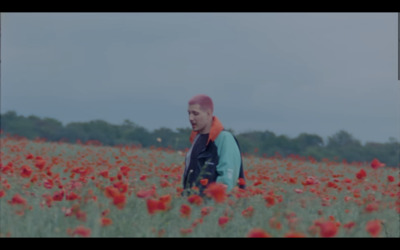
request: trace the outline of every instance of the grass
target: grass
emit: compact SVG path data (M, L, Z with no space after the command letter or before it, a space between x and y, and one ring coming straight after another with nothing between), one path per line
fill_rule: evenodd
M272 237L288 237L292 236L311 237L400 237L400 190L399 169L387 167L374 169L368 164L357 163L349 164L327 161L317 162L311 159L295 157L287 158L276 157L264 158L245 156L244 161L247 187L245 193L235 189L223 203L217 203L211 198L206 198L198 205L181 196L181 179L184 163L184 153L158 148L145 149L138 147L110 147L78 144L54 143L4 137L1 141L0 220L0 237L7 237L234 237L258 236L252 231L258 229ZM148 204L151 200L163 206L152 214ZM362 178L356 177L362 168L367 175ZM189 212L182 214L182 206L188 206ZM27 166L32 173L21 174Z

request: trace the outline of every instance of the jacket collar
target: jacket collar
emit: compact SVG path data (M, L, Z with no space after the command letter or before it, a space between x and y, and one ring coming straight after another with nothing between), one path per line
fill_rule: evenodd
M210 130L209 137L207 143L207 145L210 141L215 141L215 140L218 136L220 133L220 132L224 130L224 128L222 124L219 119L215 116L213 116L212 125ZM190 138L190 142L193 143L195 137L197 136L198 132L192 131L189 140Z

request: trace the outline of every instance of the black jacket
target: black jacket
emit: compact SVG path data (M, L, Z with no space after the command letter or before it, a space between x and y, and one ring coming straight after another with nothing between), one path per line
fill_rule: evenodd
M244 178L243 163L241 156L240 147L237 140L230 132L223 130L208 141L208 142L198 155L196 164L190 164L183 174L183 188L188 192L194 186L198 188L200 194L203 194L204 189L211 183L220 181L226 184L231 188L236 185L243 189L246 187L238 184L238 178ZM234 152L239 155L240 159L239 165L233 170L227 168L233 168L232 164L231 157L231 152ZM229 180L230 175L238 176L237 180ZM203 179L207 179L207 185L203 185L200 181ZM222 163L219 165L221 156L224 161L230 161L227 163ZM237 154L234 158L238 159ZM218 147L221 147L220 151Z

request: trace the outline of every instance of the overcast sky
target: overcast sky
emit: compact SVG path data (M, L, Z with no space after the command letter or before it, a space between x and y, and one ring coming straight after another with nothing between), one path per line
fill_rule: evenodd
M14 109L18 114L54 118L64 123L101 119L114 124L122 124L125 118L149 129L188 127L187 102L194 94L206 93L214 99L215 112L226 128L231 128L237 133L255 130L269 131L294 137L304 132L321 135L324 139L344 129L361 141L387 142L392 137L400 139L400 82L397 78L397 54L398 50L397 13L1 13L1 114Z

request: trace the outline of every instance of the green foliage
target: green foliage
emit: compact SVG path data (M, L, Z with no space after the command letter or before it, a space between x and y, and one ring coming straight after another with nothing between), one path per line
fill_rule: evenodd
M110 124L101 120L97 120L86 122L73 122L64 126L61 122L51 118L40 118L36 116L30 116L26 117L18 115L15 111L9 111L0 115L1 128L4 134L17 135L31 139L44 138L50 141L65 141L73 143L77 142L86 143L96 141L104 145L140 145L144 147L169 147L176 150L183 150L190 147L189 137L191 132L191 128L180 128L173 130L164 127L151 131L127 119L120 125ZM242 133L236 135L243 153L254 154L258 156L272 156L278 154L282 156L287 156L291 154L314 158L318 160L326 159L335 160L345 160L349 162L358 161L365 162L377 158L389 166L398 166L400 159L399 154L400 144L396 139L390 138L388 143L379 143L369 142L363 145L349 133L342 130L329 137L326 144L319 135L303 133L294 138L290 138L285 135L277 135L270 131L254 131Z

